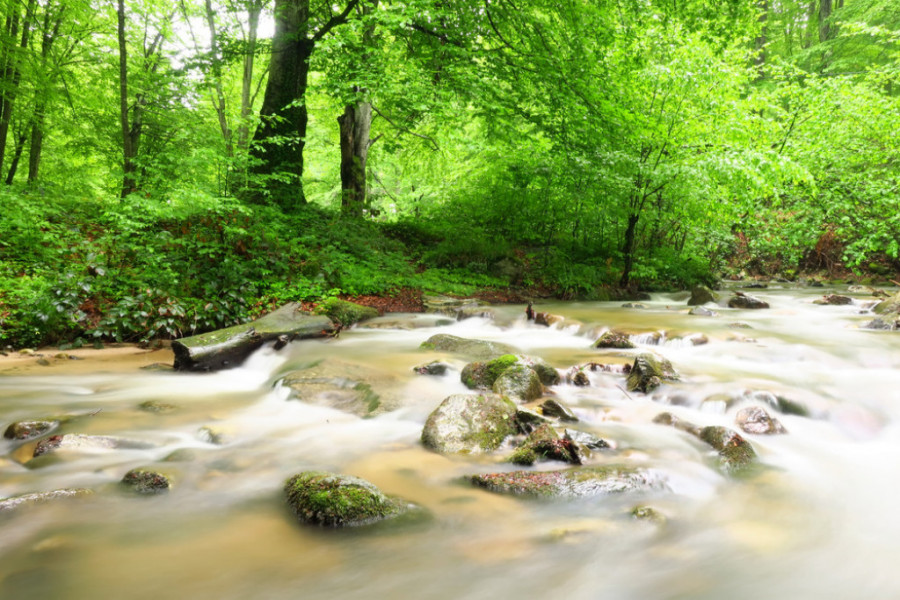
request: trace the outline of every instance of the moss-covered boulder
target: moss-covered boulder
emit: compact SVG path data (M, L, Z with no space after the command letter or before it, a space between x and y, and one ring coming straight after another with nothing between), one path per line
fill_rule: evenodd
M650 352L644 352L636 356L630 369L627 380L627 387L629 391L638 391L646 393L661 385L662 381L675 381L680 378L669 360Z
M551 398L541 403L540 407L540 411L542 415L556 419L560 421L575 422L580 421L571 409L561 401Z
M746 309L764 309L769 308L769 304L766 302L754 296L742 293L743 292L735 292L733 296L729 299L728 304L729 308Z
M711 426L701 429L699 438L714 448L719 454L721 469L727 473L738 473L746 470L756 463L757 456L751 444L736 432L727 428L719 426Z
M377 309L361 305L336 298L329 298L322 301L315 309L315 313L327 316L332 322L341 327L344 328L359 322L375 318L379 316Z
M490 452L496 450L506 438L517 433L516 406L510 399L491 394L470 395L459 394L449 396L431 413L426 421L422 434L422 441L425 446L442 454L474 454Z
M522 364L515 364L504 370L494 382L492 388L496 394L521 402L527 402L541 397L544 389L536 372Z
M286 482L284 490L288 506L300 522L312 525L337 528L363 526L399 516L412 508L411 504L387 496L371 483L360 478L351 476L317 471L306 471L293 476Z
M461 381L471 389L492 389L496 380L509 368L513 366L523 366L533 371L537 376L540 383L548 386L558 384L561 379L558 371L542 359L523 355L506 354L492 360L486 361L477 361L466 365L461 373Z
M0 500L0 513L6 513L23 508L42 504L59 500L82 498L93 494L92 490L80 488L71 488L42 492L25 494L11 497Z
M129 490L139 494L149 495L167 492L171 487L171 483L168 477L158 472L148 469L138 468L140 469L133 469L126 473L121 482Z
M884 315L893 314L895 315L900 313L900 293L897 293L874 306L873 311L878 314Z
M593 344L592 348L605 349L632 349L637 346L630 340L629 334L617 331L611 330L602 334L600 338Z
M474 485L493 492L531 497L548 498L568 498L591 497L630 492L659 489L666 489L665 479L655 472L642 468L619 465L609 465L598 467L581 467L558 471L520 471L475 475L469 478Z
M736 415L735 422L744 432L752 434L783 434L788 432L783 425L776 419L772 417L762 408L756 406L752 406L741 409Z
M691 295L687 302L687 306L697 306L712 302L713 304L719 300L718 295L706 286L700 285L695 287L691 291Z
M11 423L4 432L4 437L7 439L21 441L37 438L54 430L60 425L59 421L51 420L35 420L31 421L22 421Z
M435 334L420 345L421 349L459 354L470 358L486 360L507 354L514 354L519 351L514 347L504 343L458 337L448 334Z

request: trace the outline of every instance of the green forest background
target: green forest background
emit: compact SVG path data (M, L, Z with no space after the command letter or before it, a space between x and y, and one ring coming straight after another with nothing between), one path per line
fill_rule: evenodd
M1 0L0 41L0 345L18 346L177 337L249 319L279 303L343 296L490 292L500 297L619 298L644 290L682 288L728 276L898 278L900 160L900 2L888 0L344 0L334 3L315 0L117 0Z

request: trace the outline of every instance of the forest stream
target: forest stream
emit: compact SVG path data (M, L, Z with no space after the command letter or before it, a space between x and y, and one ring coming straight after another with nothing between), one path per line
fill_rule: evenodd
M656 294L640 308L624 308L621 302L545 303L539 309L565 318L549 328L526 321L524 305L493 306L494 317L457 321L430 314L390 314L344 331L335 339L294 342L282 349L262 348L239 368L206 375L116 367L85 360L0 376L0 423L63 416L58 433L122 437L136 443L119 449L91 448L32 459L37 441L0 440L0 498L64 488L88 488L93 495L0 513L0 598L103 598L330 599L487 599L555 597L569 599L830 599L899 597L900 525L895 494L900 492L900 338L897 333L863 330L873 298L859 297L843 307L812 304L828 290L787 287L749 290L772 306L759 311L713 307L718 316L689 316L684 294ZM428 415L450 394L472 393L459 379L467 358L419 348L436 333L507 343L558 368L563 380L545 392L571 408L579 421L558 426L592 433L615 447L591 453L591 464L627 464L654 469L666 484L645 491L569 499L537 499L499 494L472 486L464 476L520 469L506 462L513 446L485 455L445 456L424 448L420 438ZM359 528L327 529L300 524L285 506L283 486L291 475L311 468L356 476L421 507L428 518ZM361 417L324 402L299 401L281 381L291 372L324 369L364 382L379 399L374 416ZM663 411L700 426L721 425L740 432L758 454L759 468L739 477L718 468L714 449L686 432L653 421ZM628 392L620 367L648 349L670 360L681 377L648 393ZM172 475L173 488L165 494L137 496L119 484L128 470L148 465ZM737 412L749 406L763 407L788 431L773 436L745 433L734 424ZM593 342L608 328L634 333L637 350L595 350ZM613 366L611 371L585 369L590 386L572 385L572 367L592 362ZM451 365L444 376L420 375L413 368L436 359ZM658 519L636 519L631 513L636 506L652 506ZM772 398L787 398L802 411L773 408ZM547 460L527 469L563 469L569 465Z

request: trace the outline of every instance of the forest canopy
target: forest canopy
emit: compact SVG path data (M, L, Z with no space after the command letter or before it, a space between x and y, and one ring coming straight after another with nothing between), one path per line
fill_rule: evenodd
M17 345L176 337L245 320L279 303L332 297L430 292L465 294L488 290L511 297L616 298L644 290L683 287L739 275L895 278L899 269L900 6L892 0L345 0L116 0L3 0L0 39L0 343Z

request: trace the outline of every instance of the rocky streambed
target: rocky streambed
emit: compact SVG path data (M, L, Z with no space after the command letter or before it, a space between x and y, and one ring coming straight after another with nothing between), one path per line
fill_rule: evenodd
M56 359L36 370L0 375L0 413L5 433L0 464L0 596L95 598L114 588L120 597L291 598L302 588L304 598L480 598L560 594L576 598L717 598L897 596L900 585L889 576L900 522L893 508L893 466L900 455L900 336L870 324L896 318L872 290L779 287L658 295L640 303L561 303L526 306L479 306L442 299L432 314L384 316L364 321L332 338L251 339L253 353L234 369L204 374L140 369L111 372Z

